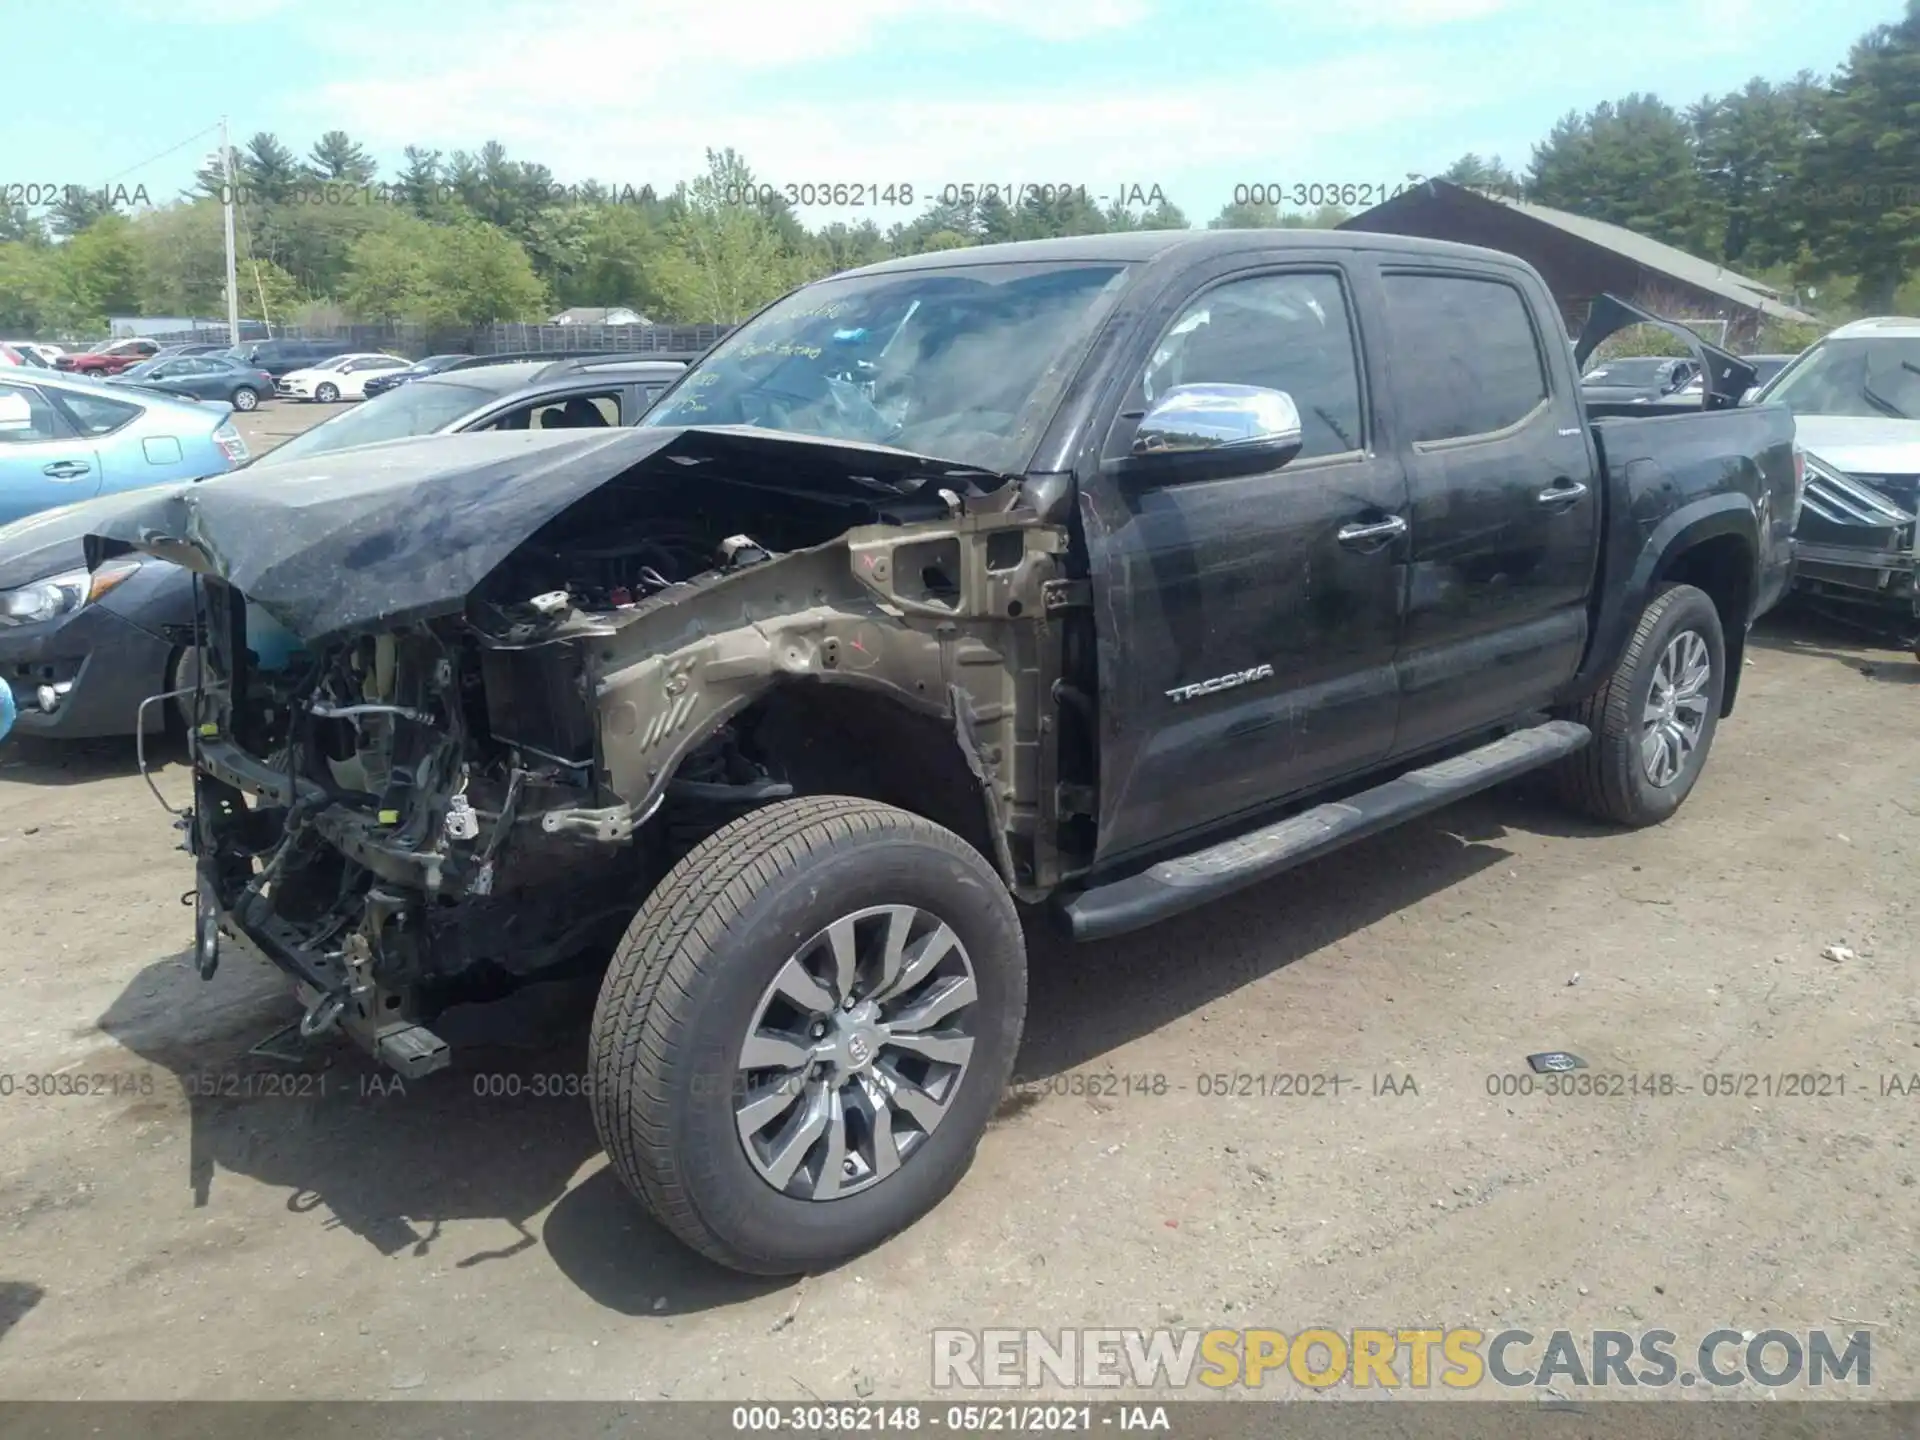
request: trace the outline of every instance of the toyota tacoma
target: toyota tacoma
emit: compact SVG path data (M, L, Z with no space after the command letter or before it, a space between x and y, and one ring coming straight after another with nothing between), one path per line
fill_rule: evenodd
M342 1032L407 1076L450 1063L435 1017L545 976L603 972L590 1043L591 1108L616 1171L666 1228L719 1263L754 1273L802 1272L853 1256L926 1214L961 1178L1009 1081L1026 1005L1023 911L1095 941L1178 913L1506 778L1543 768L1578 810L1629 827L1664 821L1684 802L1734 701L1749 622L1785 588L1802 479L1787 411L1734 405L1752 372L1687 332L1707 378L1703 406L1634 418L1581 403L1579 366L1606 332L1650 317L1609 299L1574 346L1538 273L1497 252L1390 236L1265 231L1140 233L1025 243L903 258L808 285L754 315L681 378L637 429L411 439L288 465L271 487L225 477L134 498L88 539L93 565L142 549L197 572L202 658L192 689L198 962L208 975L228 950L263 956L293 977L310 1035Z

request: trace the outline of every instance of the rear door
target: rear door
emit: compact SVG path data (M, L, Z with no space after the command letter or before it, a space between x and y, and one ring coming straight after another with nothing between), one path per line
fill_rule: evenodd
M1093 578L1102 716L1098 858L1104 862L1223 824L1383 759L1394 737L1406 483L1392 449L1377 444L1368 396L1373 392L1347 258L1337 255L1198 277L1161 307L1105 438L1102 470L1080 487ZM1303 449L1277 470L1224 478L1175 480L1116 470L1146 409L1176 384L1235 383L1285 390L1303 417Z
M1407 619L1399 655L1400 715L1395 754L1409 754L1541 706L1577 669L1586 645L1589 590L1598 560L1599 498L1582 410L1565 366L1549 364L1547 346L1566 344L1559 331L1545 332L1537 317L1556 313L1540 284L1523 272L1496 266L1404 264L1383 259L1379 284L1396 423L1400 428L1410 492L1411 549Z
M86 499L98 493L103 479L96 450L39 387L0 378L0 525L49 508Z

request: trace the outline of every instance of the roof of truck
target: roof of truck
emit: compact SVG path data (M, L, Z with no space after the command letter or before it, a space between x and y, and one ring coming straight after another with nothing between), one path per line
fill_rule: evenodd
M1229 253L1251 249L1315 249L1411 251L1442 257L1496 259L1512 265L1517 258L1503 252L1452 242L1388 234L1301 228L1265 228L1236 230L1153 230L1060 237L934 251L892 259L843 273L857 275L968 265L1005 263L1144 262L1179 249L1200 254Z

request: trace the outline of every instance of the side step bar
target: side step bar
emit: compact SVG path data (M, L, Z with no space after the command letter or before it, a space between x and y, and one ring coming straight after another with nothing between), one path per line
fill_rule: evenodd
M1126 933L1209 902L1364 837L1554 761L1585 746L1592 739L1588 727L1569 721L1553 721L1512 733L1466 753L1407 773L1341 801L1326 803L1231 840L1152 865L1142 873L1080 892L1061 905L1073 939L1090 940Z

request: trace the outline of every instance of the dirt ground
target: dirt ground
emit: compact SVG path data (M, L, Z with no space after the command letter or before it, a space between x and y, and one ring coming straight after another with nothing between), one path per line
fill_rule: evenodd
M1919 1398L1920 1095L1883 1094L1885 1077L1920 1074L1920 931L1914 908L1918 663L1803 619L1756 636L1740 701L1688 806L1664 828L1624 835L1572 821L1523 785L1466 803L1152 931L1083 948L1035 934L1023 1075L959 1190L922 1224L854 1265L795 1284L744 1280L692 1258L646 1220L606 1168L583 1100L531 1097L536 1077L580 1074L586 1051L578 1009L469 1015L455 1069L401 1090L349 1051L239 1095L203 1093L236 1077L289 1073L244 1052L293 1014L276 976L234 957L206 984L187 967L189 865L124 745L0 749L0 933L9 936L0 1107L0 1398L925 1398L934 1326L1418 1326L1665 1329L1871 1328L1876 1398ZM1575 1098L1489 1094L1543 1049L1576 1051L1596 1071L1675 1076L1675 1094ZM1708 1097L1708 1073L1844 1075L1844 1095ZM1227 1072L1344 1076L1337 1098L1206 1094ZM1075 1095L1076 1076L1135 1076L1135 1094ZM88 1095L28 1095L28 1076L84 1078ZM178 804L188 780L176 758L156 782ZM517 1099L480 1095L502 1073L520 1077Z

